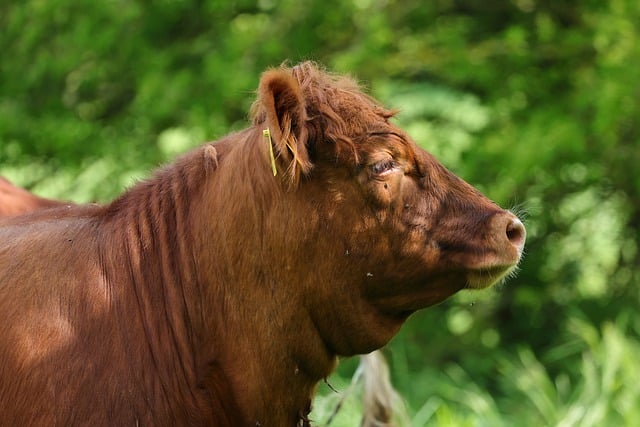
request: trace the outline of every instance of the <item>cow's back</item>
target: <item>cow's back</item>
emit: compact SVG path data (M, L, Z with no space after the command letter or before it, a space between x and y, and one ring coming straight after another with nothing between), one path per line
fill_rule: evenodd
M119 311L127 311L123 286L113 286L117 279L108 277L101 263L99 229L90 217L74 216L51 219L45 216L33 215L9 222L0 228L0 309L3 319L0 330L0 414L15 425L94 425L150 423L136 416L143 411L129 402L145 402L140 371L134 368L139 361L134 351L128 352L127 337L136 331L135 313L123 324ZM47 409L52 402L58 402L55 411ZM141 344L145 335L139 334ZM33 412L34 407L44 408Z
M113 356L114 343L105 341L111 334L105 332L112 326L104 320L112 310L109 292L100 271L95 238L92 234L89 220L74 217L52 220L34 215L28 220L7 221L0 229L0 310L3 320L0 326L0 396L15 396L15 400L0 398L0 411L5 419L21 425L29 424L50 425L91 421L75 417L80 416L87 417L88 408L59 406L58 413L46 410L34 412L31 408L35 406L47 407L48 402L78 402L77 395L96 392L85 388L92 383L107 390L108 378L99 376ZM75 387L69 387L69 382L75 382ZM99 408L100 402L92 401Z
M45 213L39 212L15 218L1 219L0 228L0 290L2 297L0 304L7 305L11 299L20 300L22 307L29 302L48 300L56 295L63 297L81 282L84 277L78 277L77 273L96 274L86 267L94 262L96 252L96 239L91 229L91 217L71 215L63 208L49 211Z
M212 403L209 395L186 392L187 386L171 375L182 370L170 364L178 361L164 339L168 326L163 322L162 307L153 305L151 295L135 286L134 260L122 238L133 231L110 224L104 209L97 206L55 209L7 220L0 224L0 312L3 320L0 324L0 412L3 421L13 425L172 425L194 424L234 425L227 417L237 411L222 383L215 385L229 397Z

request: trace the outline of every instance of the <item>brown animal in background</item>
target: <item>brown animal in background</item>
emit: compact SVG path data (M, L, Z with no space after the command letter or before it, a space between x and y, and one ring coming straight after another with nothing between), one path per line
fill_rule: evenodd
M6 425L163 425L268 426L305 425L316 383L334 370L337 356L366 353L385 345L412 312L439 302L463 288L487 288L513 271L521 256L525 238L525 228L513 214L503 210L447 170L389 121L393 114L362 93L352 80L324 72L311 63L271 70L262 74L251 127L187 154L105 206L86 206L47 210L2 221L0 235L0 420Z
M0 217L17 215L41 209L58 206L66 205L67 203L59 201L42 198L35 195L21 188L15 186L3 177L0 177Z

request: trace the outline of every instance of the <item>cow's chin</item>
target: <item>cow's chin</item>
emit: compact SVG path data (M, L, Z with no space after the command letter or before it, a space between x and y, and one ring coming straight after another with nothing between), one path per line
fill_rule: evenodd
M413 283L403 292L393 295L387 295L372 301L379 311L388 317L403 321L414 312L440 303L448 298L460 290L465 288L465 282L464 277L460 275L452 277L445 277L425 283Z
M516 265L499 265L497 266L489 266L472 270L467 273L467 289L483 289L488 288L498 283L515 274L516 269Z

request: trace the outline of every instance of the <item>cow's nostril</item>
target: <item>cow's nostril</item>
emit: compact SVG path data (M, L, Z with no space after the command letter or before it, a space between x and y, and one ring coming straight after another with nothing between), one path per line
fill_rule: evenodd
M509 241L520 250L523 248L526 234L525 228L521 221L517 218L513 218L512 220L508 222L506 230L506 234Z

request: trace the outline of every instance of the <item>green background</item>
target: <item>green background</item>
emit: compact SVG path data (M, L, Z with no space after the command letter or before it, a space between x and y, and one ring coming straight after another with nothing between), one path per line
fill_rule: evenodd
M417 141L451 169L505 207L515 209L525 220L528 231L526 255L518 277L492 290L461 294L438 306L416 314L384 351L391 365L393 381L405 400L408 422L416 426L580 426L633 425L640 420L639 270L640 180L640 3L636 0L536 1L459 0L411 1L376 0L242 1L25 0L0 3L0 174L42 195L81 202L108 201L157 165L198 144L244 127L261 71L284 61L316 60L336 71L356 75L384 104L402 110L397 120ZM322 385L313 418L322 426L346 389L358 359L344 361L331 382L341 395ZM347 399L332 426L359 425L358 390Z

